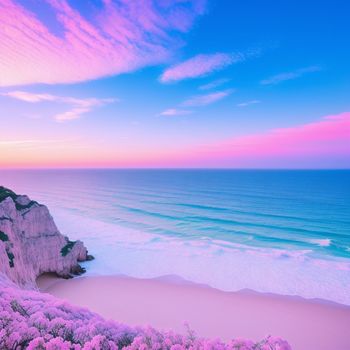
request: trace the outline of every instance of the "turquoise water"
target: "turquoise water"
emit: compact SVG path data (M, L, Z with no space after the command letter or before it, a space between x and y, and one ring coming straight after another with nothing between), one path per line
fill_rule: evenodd
M89 274L124 274L140 277L154 277L162 275L177 275L196 282L205 283L224 290L237 290L247 288L259 291L303 296L309 298L321 298L350 304L350 171L196 170L46 170L36 171L0 171L0 184L7 186L20 193L25 193L48 206L62 233L77 239L82 239L97 259L88 266Z

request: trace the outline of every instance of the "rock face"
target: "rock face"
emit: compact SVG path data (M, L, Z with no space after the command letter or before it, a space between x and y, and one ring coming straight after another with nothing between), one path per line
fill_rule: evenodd
M51 272L66 278L72 277L72 274L79 274L85 271L77 262L88 260L91 258L87 253L86 249L81 241L71 241L59 232L46 206L40 204L31 200L26 196L17 195L10 190L0 186L0 274L4 273L8 278L21 287L32 288L36 286L36 278L43 273Z

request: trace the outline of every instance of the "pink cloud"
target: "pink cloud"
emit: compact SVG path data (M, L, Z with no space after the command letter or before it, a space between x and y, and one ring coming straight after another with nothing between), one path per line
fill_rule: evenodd
M183 115L187 115L193 113L193 111L189 110L180 109L174 108L170 108L172 109L168 109L160 113L161 116L172 116Z
M220 100L228 96L232 93L233 90L226 90L222 91L219 91L208 94L195 96L187 100L182 103L183 106L189 106L193 107L198 106L203 106L211 104Z
M45 101L53 101L57 100L57 96L55 96L48 94L42 93L44 94L34 93L30 93L23 91L12 91L4 93L0 93L0 95L9 97L17 99L25 102L34 103Z
M205 6L205 0L161 2L153 2L148 0L115 2L110 0L104 0L102 8L96 10L96 16L89 21L76 10L71 7L66 0L47 0L51 10L55 16L63 34L59 36L50 31L47 25L41 20L30 9L11 0L1 0L0 5L0 50L1 54L0 69L0 86L20 85L38 83L72 83L131 71L141 67L167 61L173 52L180 44L180 40L174 40L173 31L180 33L188 31L196 17L204 12Z
M55 115L54 118L56 121L60 122L77 119L81 117L83 113L84 114L89 112L95 108L100 106L119 101L115 98L103 98L105 99L90 98L80 99L72 97L66 97L43 93L32 93L24 91L11 91L4 93L0 93L0 95L9 97L26 102L33 103L37 103L46 101L67 104L71 106L70 110Z
M181 63L175 65L169 68L164 72L160 78L161 82L172 82L181 80L185 79L194 78L205 76L211 73L222 69L232 64L245 58L242 54L235 55L223 53L216 53L214 54L206 54L208 55L201 54L191 58Z
M202 85L198 88L201 90L208 90L216 88L220 86L229 82L231 80L229 79L224 78L222 79L218 79L209 83Z

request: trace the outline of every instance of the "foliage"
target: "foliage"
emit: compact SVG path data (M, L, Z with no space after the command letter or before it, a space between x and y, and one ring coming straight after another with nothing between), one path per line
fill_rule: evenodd
M0 232L0 240L4 242L9 241L8 235L1 231Z
M2 186L0 186L0 202L1 202L7 198L10 197L15 203L16 209L19 210L27 209L34 205L35 204L39 204L35 201L30 201L28 204L24 205L21 204L16 201L19 196L14 192Z
M0 202L1 202L8 197L10 197L15 201L18 196L12 191L2 186L0 186Z
M12 269L14 266L14 254L8 249L6 249L6 251L9 261L9 265Z
M219 340L214 340L198 338L190 330L185 336L172 332L161 332L151 328L134 328L111 321L107 321L98 315L85 309L73 306L49 295L8 286L0 287L0 349L17 350L23 349L34 350L46 349L51 350L115 350L119 349L132 350L182 350L186 349L193 350L292 350L287 342L279 338L269 337L258 343L245 340L235 339L228 343L224 343Z
M72 249L76 242L77 241L72 241L68 240L66 245L61 249L61 254L63 257L67 255Z

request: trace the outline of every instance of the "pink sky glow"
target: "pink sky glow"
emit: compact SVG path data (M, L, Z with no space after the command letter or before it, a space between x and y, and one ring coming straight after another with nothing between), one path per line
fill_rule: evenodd
M291 127L276 129L257 134L251 134L230 139L220 142L189 146L175 145L166 148L138 145L131 149L121 149L117 150L112 147L106 147L102 149L92 142L88 145L78 140L42 140L38 141L32 140L3 141L0 146L5 151L0 153L0 163L5 167L61 167L193 167L255 167L260 161L273 167L277 166L288 167L289 160L296 157L305 161L306 167L308 160L334 157L348 159L350 155L350 111L336 115L326 116L315 122ZM69 153L66 152L66 147L70 149Z
M216 144L206 145L193 149L189 156L183 155L183 160L186 160L187 164L193 164L211 166L251 167L251 164L257 164L259 160L274 167L274 160L283 165L283 158L285 158L285 163L288 167L288 160L295 158L310 160L318 157L341 156L345 158L350 156L350 112L346 112L341 114L323 117L322 119L311 123L285 128L275 129L262 133L242 136L227 140Z

